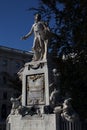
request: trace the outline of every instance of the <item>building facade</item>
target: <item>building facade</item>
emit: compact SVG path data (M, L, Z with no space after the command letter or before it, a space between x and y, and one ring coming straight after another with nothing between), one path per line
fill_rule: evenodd
M20 89L21 87L22 86L18 86L19 87L20 87L18 90L17 88L17 83L16 84L17 73L24 65L27 62L31 61L32 55L32 53L24 51L19 50L6 47L0 46L0 130L4 130L6 129L5 125L6 123L6 119L9 114L11 109L11 105L10 98L12 97L16 98L17 97L21 94L21 91L18 91L22 89Z

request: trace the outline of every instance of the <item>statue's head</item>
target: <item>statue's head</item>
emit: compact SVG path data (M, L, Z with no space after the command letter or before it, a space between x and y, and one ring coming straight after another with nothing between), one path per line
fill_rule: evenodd
M41 15L37 13L36 15L35 13L35 21L40 21L41 19Z

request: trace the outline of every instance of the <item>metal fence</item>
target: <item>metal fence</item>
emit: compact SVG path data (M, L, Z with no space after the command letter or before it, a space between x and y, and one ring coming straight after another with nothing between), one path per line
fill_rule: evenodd
M66 120L60 119L60 130L87 130L87 122L83 122L78 120L76 121L70 122Z

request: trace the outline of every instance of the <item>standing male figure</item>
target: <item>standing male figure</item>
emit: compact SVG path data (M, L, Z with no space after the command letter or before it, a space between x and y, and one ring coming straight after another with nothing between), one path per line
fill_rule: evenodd
M35 17L35 22L32 26L31 29L28 34L26 34L23 38L22 36L22 40L26 40L33 32L34 34L34 41L32 49L34 52L34 54L33 61L42 60L42 59L46 59L47 53L47 48L48 40L47 33L51 32L50 31L48 27L45 22L41 21L41 15L40 14L36 14Z

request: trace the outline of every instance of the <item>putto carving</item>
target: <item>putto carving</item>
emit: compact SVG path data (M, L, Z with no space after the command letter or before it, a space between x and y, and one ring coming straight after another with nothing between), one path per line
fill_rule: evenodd
M13 97L10 99L12 103L11 115L20 114L20 111L22 107L21 102L21 96L17 97L19 98L13 98Z
M74 110L72 107L71 102L70 104L71 98L67 98L69 99L65 99L63 103L63 106L61 115L63 119L70 121L74 121L78 119L79 119L78 115Z

